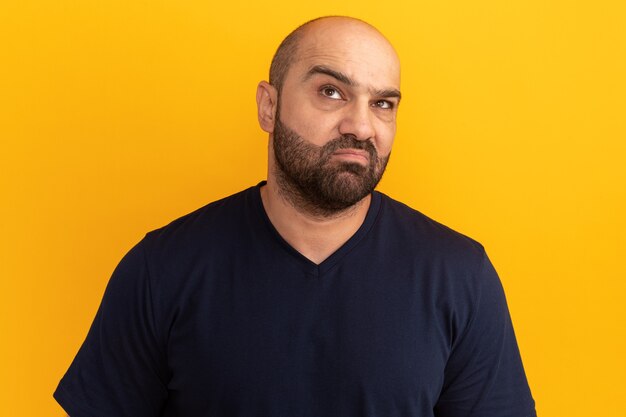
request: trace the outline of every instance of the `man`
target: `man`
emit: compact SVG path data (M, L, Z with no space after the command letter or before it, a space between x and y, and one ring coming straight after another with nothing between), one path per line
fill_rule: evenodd
M71 416L236 416L246 417L459 416L535 416L534 405L527 385L500 282L480 244L373 190L386 167L394 138L400 93L399 61L391 45L377 30L360 20L332 16L304 24L283 41L272 62L269 82L260 82L257 92L259 125L269 133L268 181L207 206L147 235L123 260L114 273L87 338L54 395Z

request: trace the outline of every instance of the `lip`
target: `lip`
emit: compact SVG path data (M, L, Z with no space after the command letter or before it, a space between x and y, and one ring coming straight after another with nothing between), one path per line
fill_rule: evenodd
M365 163L369 162L369 155L366 151L354 149L348 149L340 149L334 152L332 156L337 156L343 159L349 159Z

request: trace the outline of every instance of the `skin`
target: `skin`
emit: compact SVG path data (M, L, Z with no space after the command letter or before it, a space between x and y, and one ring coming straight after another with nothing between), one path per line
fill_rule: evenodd
M356 232L363 222L370 205L370 194L344 211L323 216L300 207L286 196L276 180L274 155L272 141L276 118L308 142L320 146L343 134L349 134L362 141L370 140L380 156L389 156L396 131L396 118L399 101L400 75L399 59L392 46L376 29L361 21L343 17L330 17L317 20L307 25L299 45L297 58L287 72L280 95L280 115L277 115L278 91L265 81L259 83L257 90L258 117L261 128L269 133L268 179L261 192L264 208L277 231L289 244L314 263L319 264L339 248ZM365 165L369 163L368 155L358 149L342 149L332 154L331 163L353 162ZM345 173L346 181L350 181L350 173Z

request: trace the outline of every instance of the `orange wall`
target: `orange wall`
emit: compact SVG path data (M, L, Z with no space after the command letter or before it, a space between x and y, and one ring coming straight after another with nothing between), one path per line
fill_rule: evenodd
M403 99L395 148L381 190L484 243L502 277L540 416L625 416L626 394L626 121L626 7L622 0L585 2L569 0L323 1L292 9L292 0L228 1L215 6L208 1L125 1L8 0L0 4L0 282L0 416L59 416L63 413L50 396L86 334L111 271L121 257L144 233L212 200L254 184L265 177L266 136L256 125L254 94L257 81L266 77L270 57L282 37L299 23L322 14L349 14L368 20L383 30L397 47L403 62Z

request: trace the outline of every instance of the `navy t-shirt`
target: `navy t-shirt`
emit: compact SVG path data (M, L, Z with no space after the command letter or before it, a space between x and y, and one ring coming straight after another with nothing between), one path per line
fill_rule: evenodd
M109 282L100 307L86 339L54 395L71 417L129 416L228 417L423 417L435 416L518 417L535 416L534 405L523 370L501 283L480 244L375 191L364 224L343 246L318 266L297 252L275 230L263 209L259 185L201 208L148 235L123 258Z

